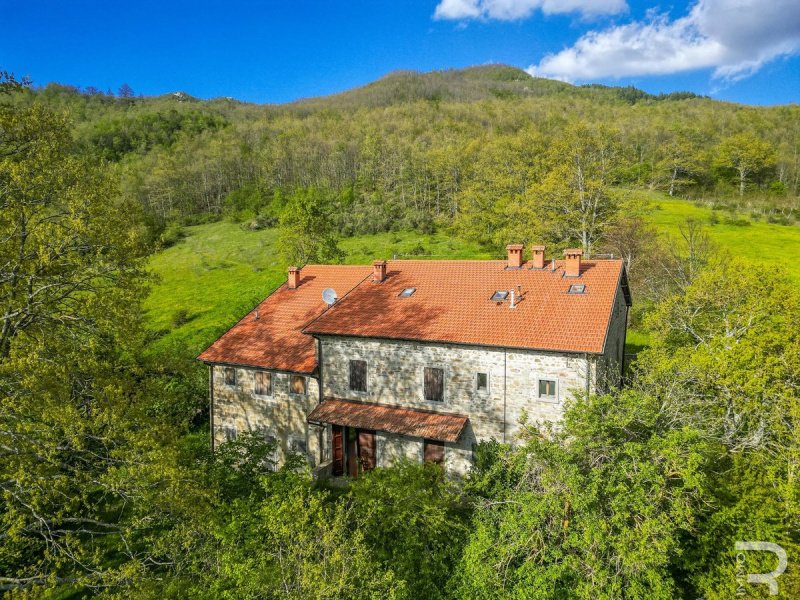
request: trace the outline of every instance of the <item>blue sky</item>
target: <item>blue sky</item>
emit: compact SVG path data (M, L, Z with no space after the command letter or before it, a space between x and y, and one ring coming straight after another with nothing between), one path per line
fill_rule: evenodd
M32 77L36 85L53 81L115 90L125 81L145 96L181 90L200 97L229 96L254 102L278 102L341 91L399 69L430 70L498 62L518 66L538 75L580 83L631 84L654 93L687 90L731 101L755 104L800 102L800 3L796 0L701 0L664 5L628 0L373 0L204 1L143 0L121 4L84 0L70 1L0 0L0 18L4 23L0 44L0 68Z

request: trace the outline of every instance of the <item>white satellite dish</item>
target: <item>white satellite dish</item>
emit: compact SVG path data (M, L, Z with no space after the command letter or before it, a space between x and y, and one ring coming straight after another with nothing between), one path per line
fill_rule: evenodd
M337 295L334 289L330 288L326 288L322 293L322 297L325 303L329 306L333 305L337 299Z

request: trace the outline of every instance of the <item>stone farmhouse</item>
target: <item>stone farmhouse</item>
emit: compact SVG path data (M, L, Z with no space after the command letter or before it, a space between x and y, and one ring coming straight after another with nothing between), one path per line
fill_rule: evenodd
M567 398L621 384L627 320L631 299L622 260L583 259L581 250L565 250L563 259L546 259L545 246L534 246L527 261L522 243L507 246L507 260L406 260L376 261L373 266L308 265L287 270L289 279L198 357L209 366L212 445L223 443L245 430L258 431L276 443L279 463L291 452L303 453L318 476L358 475L360 471L390 465L400 458L440 462L451 475L468 471L476 442L492 439L512 444L524 421L559 421Z

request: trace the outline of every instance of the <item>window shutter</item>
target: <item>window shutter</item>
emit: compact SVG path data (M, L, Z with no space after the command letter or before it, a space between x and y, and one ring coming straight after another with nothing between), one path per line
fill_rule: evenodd
M426 400L431 401L439 402L443 401L443 394L444 390L443 379L443 369L425 367L424 372L424 395Z
M354 391L367 392L366 377L367 365L365 360L350 360L350 389Z

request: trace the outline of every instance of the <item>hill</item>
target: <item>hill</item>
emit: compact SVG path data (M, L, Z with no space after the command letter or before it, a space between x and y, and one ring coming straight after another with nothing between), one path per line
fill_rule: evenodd
M523 98L552 97L573 97L603 102L618 102L631 104L647 100L681 100L700 97L690 91L655 96L631 86L621 87L594 85L575 86L567 83L532 76L522 69L504 65L484 65L460 69L451 69L430 72L404 71L393 72L372 83L337 94L300 100L292 105L305 108L371 108L418 101L437 102L472 102L495 99L511 100Z

